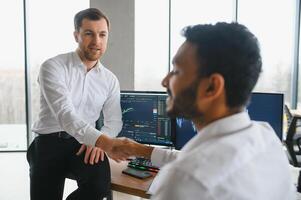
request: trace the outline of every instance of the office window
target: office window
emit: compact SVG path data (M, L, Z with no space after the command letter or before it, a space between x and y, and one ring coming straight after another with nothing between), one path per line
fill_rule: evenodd
M26 150L26 130L25 107L25 101L24 58L23 15L23 1L15 0L6 0L0 2L0 22L1 26L0 39L1 48L0 53L0 117L0 151L5 151Z
M300 54L301 46L300 40L301 38L301 26L299 25L300 30L299 31L299 50L298 54L299 52L298 60L299 58L298 64L299 72L298 70L299 75L298 73L298 79L296 85L297 83L298 91L297 105L297 109L300 109L301 107L301 80L300 82L301 78L301 70L300 68L301 64L300 66L301 60L301 52Z
M233 5L233 0L222 0L224 1L216 0L197 0L199 1L191 0L172 0L171 3L171 59L175 54L180 45L184 42L184 38L181 34L181 30L188 25L215 23L219 21L230 22L232 21L234 12L233 11L234 3Z
M263 71L255 89L256 91L273 92L281 92L285 94L285 101L289 102L291 99L291 93L290 89L291 85L291 70L293 54L293 37L295 13L295 1L291 0L283 1L266 0L266 1L257 0L239 1L238 8L238 22L239 22L247 26L257 37L261 46L261 52L263 63Z
M135 1L135 78L134 83L135 90L165 90L161 85L161 80L164 78L168 71L168 57L169 45L168 41L169 33L169 12L168 14L169 6L169 0L153 0L149 1Z
M77 48L77 44L74 39L73 34L74 29L73 18L76 13L81 10L89 7L89 0L82 0L78 1L68 0L61 1L61 0L44 1L36 0L31 0L28 5L28 21L29 31L28 35L29 39L29 51L30 59L29 64L31 72L31 89L32 123L37 120L39 109L39 100L40 96L39 85L37 81L40 65L47 59L62 53L73 51Z

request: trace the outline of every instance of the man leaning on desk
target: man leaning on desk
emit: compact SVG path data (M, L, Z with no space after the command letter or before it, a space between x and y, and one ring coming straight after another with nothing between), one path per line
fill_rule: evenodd
M190 26L184 29L183 34L187 39L179 49L173 59L173 70L163 79L162 84L166 88L169 95L167 102L167 111L171 117L182 117L193 120L198 130L198 134L187 143L180 153L147 146L125 139L122 145L114 146L112 150L116 153L139 156L150 158L154 165L163 166L150 188L152 199L169 200L199 199L210 200L232 199L239 200L243 199L262 200L285 200L294 199L294 189L290 175L289 164L280 142L270 125L266 123L251 121L248 114L244 109L261 71L262 64L258 42L255 36L244 26L237 23L218 23L214 25L202 25Z
M115 140L108 135L116 136L122 127L120 101L120 91L119 82L115 75L100 63L100 59L106 50L109 32L109 20L101 11L95 8L88 8L77 13L74 18L74 37L78 45L77 51L59 55L49 59L42 64L39 75L39 80L41 92L41 107L38 120L34 123L33 130L37 135L27 151L27 156L30 168L30 194L31 200L60 200L63 196L65 177L73 177L77 182L78 188L67 197L68 200L81 199L98 200L106 196L110 190L110 167L107 157L103 151L110 155L112 145L123 140ZM95 128L95 122L99 117L101 110L104 115L104 125L99 132ZM121 153L112 158L121 159L126 156Z

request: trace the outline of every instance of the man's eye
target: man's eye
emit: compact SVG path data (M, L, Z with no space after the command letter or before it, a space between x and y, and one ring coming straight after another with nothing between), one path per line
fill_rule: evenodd
M89 36L93 34L91 32L87 32L86 31L85 35Z
M100 34L99 36L102 38L106 37L106 34Z

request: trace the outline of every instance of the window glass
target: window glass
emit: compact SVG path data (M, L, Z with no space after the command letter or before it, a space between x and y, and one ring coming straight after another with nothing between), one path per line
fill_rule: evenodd
M181 30L185 27L189 25L202 24L209 24L218 22L222 21L227 22L231 22L233 18L233 6L234 8L233 0L222 0L224 1L216 0L197 0L199 1L191 0L172 0L171 3L171 60L174 55L179 47L184 41L184 37L181 36Z
M23 1L15 0L8 0L4 1L0 1L0 25L1 23L0 42L1 46L0 53L0 117L0 151L26 150L26 132L25 97L25 86L24 47L24 39L23 35L24 31L23 20Z
M285 1L281 1L267 0L263 1L259 0L250 0L248 1L239 1L238 8L238 22L239 22L245 25L255 34L259 41L261 48L261 52L263 64L263 71L255 89L256 91L269 92L280 92L284 93L286 102L291 101L291 93L290 89L291 85L291 70L293 55L293 39L295 7L295 1L291 0Z
M82 0L78 1L68 0L63 1L59 0L44 1L36 0L31 0L28 5L29 35L28 33L29 41L30 68L31 70L31 89L32 123L38 118L40 96L39 85L37 81L40 65L46 60L59 54L65 53L73 51L77 48L77 44L74 39L73 34L74 28L73 19L75 14L80 11L89 7L89 0Z
M169 44L168 40L169 28L169 17L168 13L169 7L169 0L152 0L150 1L135 1L135 77L134 84L135 90L165 90L161 85L161 81L168 72L168 54Z
M299 69L298 71L299 75L298 73L298 79L299 81L297 82L298 92L297 107L298 111L299 110L301 109L301 80L300 82L301 76L301 70L300 68L301 64L300 66L301 60L301 52L300 54L301 46L300 40L301 38L301 31L300 29L299 31L299 55L298 60L299 58L298 65ZM300 27L299 28L301 29L301 26L299 25Z

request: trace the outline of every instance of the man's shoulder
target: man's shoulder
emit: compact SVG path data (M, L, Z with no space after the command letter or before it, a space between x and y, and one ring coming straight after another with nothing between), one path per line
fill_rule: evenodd
M43 62L42 66L45 65L54 65L58 64L63 65L61 64L66 64L72 60L73 56L73 53L75 52L67 52L69 53L59 54L57 55L49 58Z
M265 165L268 166L268 163L283 162L285 165L285 160L283 157L282 147L279 141L277 141L275 134L268 124L259 122L254 122L251 130L246 131L242 131L238 134L232 134L225 137L221 137L217 138L213 141L203 142L190 151L180 155L179 159L177 159L174 165L178 170L183 170L183 173L189 173L199 180L207 184L214 185L222 181L222 179L226 179L242 169L252 166L254 168L260 168Z

